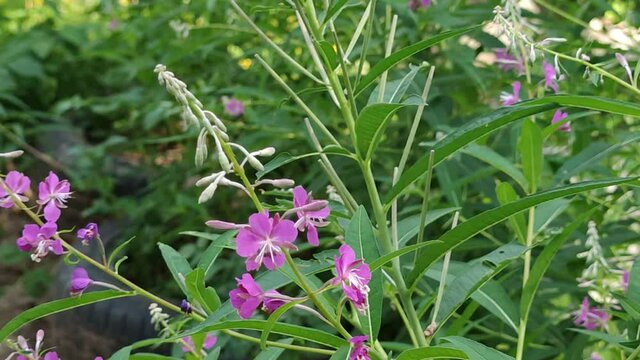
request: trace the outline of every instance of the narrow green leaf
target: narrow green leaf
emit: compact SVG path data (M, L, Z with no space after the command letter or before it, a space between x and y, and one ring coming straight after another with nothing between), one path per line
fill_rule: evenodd
M337 349L334 353L329 360L348 360L351 348L348 344Z
M132 349L131 345L126 347L122 348L112 355L109 359L112 360L126 360L130 359L130 354Z
M464 351L456 349L434 346L429 347L414 349L407 350L400 353L396 360L417 360L440 359L469 359Z
M134 293L126 292L128 293L112 290L105 291L89 292L77 297L73 297L57 300L41 304L24 311L4 325L0 330L0 343L7 339L6 338L25 325L33 321L44 317L50 315L58 313L78 307L103 301L125 297L134 295Z
M116 247L112 252L108 258L107 265L108 268L112 264L116 257L129 243L135 239L135 236L132 237Z
M128 359L131 360L180 360L180 358L149 353L137 353L135 354L131 354Z
M260 347L262 350L266 349L266 344L270 333L273 327L277 322L282 315L289 310L295 306L305 301L306 300L299 300L297 301L292 301L288 302L281 306L272 313L267 320L266 324L261 334L260 341Z
M550 190L537 193L523 198L515 202L509 203L487 211L475 216L442 235L439 240L443 242L436 245L422 256L416 263L415 267L406 279L409 284L415 284L430 265L447 252L484 230L498 223L515 214L544 202L563 197L574 195L583 192L614 185L618 185L635 181L639 178L637 177L630 177L618 179L590 181L568 185Z
M233 241L236 231L228 231L216 238L208 247L204 252L201 257L198 263L197 267L202 269L204 272L204 278L207 279L212 275L215 261L224 247L219 244L225 244Z
M551 240L536 259L522 292L520 306L520 312L523 319L527 320L536 293L546 271L550 265L554 257L561 247L578 228L583 222L589 219L597 208L593 209L584 213L570 224L558 235Z
M403 78L394 81L390 81L386 84L382 103L400 103L403 97L419 71L427 66L425 62L418 66L410 65L410 71L407 72ZM379 93L379 85L371 92L367 105L378 103Z
M264 165L264 169L255 173L258 179L259 179L271 172L285 165L298 160L309 157L321 155L319 152L308 153L300 155L294 156L287 152L283 152L278 154L275 158ZM329 155L336 155L350 158L354 158L354 155L347 150L343 148L336 145L329 145L324 147L322 153Z
M472 143L462 150L462 152L488 164L506 174L518 183L523 190L528 189L528 181L520 170L510 161L490 148L486 146L479 145Z
M363 206L359 206L351 220L345 234L345 242L354 249L357 258L364 259L368 264L379 258L380 256L373 228L365 209ZM368 285L370 289L368 297L368 309L366 315L358 314L364 330L370 339L376 339L381 325L383 293L383 282L381 270L373 271L372 269L371 279Z
M335 16L341 11L345 8L345 6L348 1L349 0L334 0L329 8L322 21L323 26L327 23Z
M624 309L630 317L636 320L640 320L640 303L634 300L629 298L623 294L613 294L617 298Z
M628 349L623 343L627 340L623 336L619 335L614 335L598 331L582 329L574 328L569 328L568 330L587 335L594 338L604 341L610 344L624 347Z
M561 107L574 107L601 111L616 114L640 117L640 107L634 103L620 101L602 97L592 96L564 95L552 95L541 98L525 102L523 104L535 105L540 104L549 104L553 103L557 104Z
M525 120L523 124L520 137L518 143L518 148L520 153L524 175L527 179L529 184L528 193L532 193L536 192L539 184L543 168L542 137L542 133L540 129L533 121Z
M327 41L320 41L318 43L322 52L324 56L325 61L329 64L329 68L334 69L338 66L338 62L337 55L334 49L332 44Z
M505 182L502 182L497 185L496 189L496 193L499 203L502 205L516 201L520 198L510 184ZM523 214L519 213L512 216L508 218L509 223L512 228L516 234L521 243L526 243L526 225L525 218Z
M409 242L412 238L416 236L419 230L420 215L418 214L403 219L398 222L398 233L401 235L398 241L401 246ZM447 208L431 210L427 212L425 223L425 227L442 217L452 213L460 208L457 207L451 207Z
M636 302L640 302L640 259L636 258L629 273L629 283L627 292L627 296Z
M539 113L557 108L558 104L552 104L532 105L518 105L499 109L492 113L475 119L467 123L436 143L432 150L435 150L434 167L452 154L481 137L517 120ZM413 165L407 169L387 195L384 201L387 205L406 188L424 174L428 171L429 157L428 152Z
M214 289L205 287L204 272L201 268L197 268L185 276L185 284L188 291L188 297L190 301L197 301L208 315L212 313L219 308L221 303L219 298Z
M440 241L435 241L430 241L411 245L400 248L400 249L384 255L369 264L371 271L377 270L378 269L395 258L399 257L425 247L433 247L443 243Z
M450 38L458 36L478 28L482 25L475 25L466 28L447 31L399 50L380 61L373 66L368 73L357 85L355 91L355 96L358 96L378 78L383 73L400 62L421 51Z
M288 336L299 339L311 341L320 344L335 348L339 348L347 343L344 339L321 330L291 324L281 323L275 323L271 332ZM176 340L182 337L192 335L198 333L203 333L227 329L252 330L263 331L268 321L260 320L239 320L237 321L229 321L219 322L210 325L206 324L201 324L169 340Z
M465 352L469 360L513 360L514 358L492 348L486 346L473 340L456 336L452 336L443 338L444 341L448 341L456 348Z
M380 141L389 120L393 113L405 105L399 104L373 104L365 107L359 115L356 124L355 130L357 142L357 148L358 152L365 160L370 159L376 147Z
M162 243L158 243L162 256L174 279L178 284L182 290L184 294L188 296L188 292L183 280L186 275L192 271L192 270L187 260L179 253L174 249L167 245Z
M526 247L519 244L511 243L502 246L488 254L468 264L462 272L452 282L445 290L439 311L436 317L436 321L440 326L478 289L492 278L513 261L521 256L526 251ZM509 325L517 332L517 324L513 322L515 320L507 317Z

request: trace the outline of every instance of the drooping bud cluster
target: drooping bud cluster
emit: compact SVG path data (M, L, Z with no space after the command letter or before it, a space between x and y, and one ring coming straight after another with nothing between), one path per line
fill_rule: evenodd
M149 306L150 321L156 331L160 331L161 335L164 330L166 330L167 326L167 322L169 315L163 312L163 309L156 303L151 303Z
M200 130L197 138L195 158L195 164L199 167L203 166L210 154L207 143L210 136L215 148L213 155L222 170L208 175L199 180L195 185L205 187L199 199L199 203L203 203L211 199L219 186L225 186L236 187L248 193L247 187L239 182L230 180L226 177L237 171L234 165L235 149L244 159L235 165L244 168L247 164L257 171L264 171L264 166L259 157L272 157L275 153L275 148L269 147L251 152L241 145L231 141L227 132L227 128L223 122L215 113L204 109L203 105L188 89L184 82L175 77L174 73L167 71L164 65L158 64L154 70L158 75L158 80L161 85L165 86L168 92L175 97L182 107L182 114L185 122L194 126ZM232 116L240 116L244 110L242 103L235 99L231 100L225 98L225 109ZM268 184L282 188L292 187L294 184L292 180L286 179L271 180L263 179L254 183L252 187Z

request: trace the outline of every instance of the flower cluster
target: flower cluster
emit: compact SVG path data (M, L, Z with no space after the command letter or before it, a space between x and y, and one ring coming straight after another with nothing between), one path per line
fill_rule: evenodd
M43 347L45 332L41 329L36 332L35 346L32 348L23 336L18 336L15 344L10 343L10 345L15 351L8 356L5 360L10 360L15 358L15 360L61 360L57 352L46 349ZM94 358L94 360L104 360L99 356Z

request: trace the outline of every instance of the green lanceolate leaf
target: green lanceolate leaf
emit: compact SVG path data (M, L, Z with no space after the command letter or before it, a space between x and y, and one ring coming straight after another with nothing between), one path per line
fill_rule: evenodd
M403 247L398 250L392 252L384 255L369 264L371 271L378 269L395 258L402 256L426 247L434 247L437 245L442 244L442 241L432 241L424 242ZM430 249L425 250L430 252Z
M82 306L108 300L131 296L135 294L131 292L123 292L112 290L106 290L108 291L88 292L76 297L72 297L49 302L38 305L21 313L3 326L0 330L0 343L17 330L23 326L35 320L54 314Z
M496 189L496 193L499 203L502 205L516 201L520 198L510 184L505 182L502 182L497 185ZM513 229L521 243L526 243L526 224L525 220L524 215L520 213L521 214L516 214L508 218L510 225Z
M561 107L574 107L601 111L614 114L627 115L636 117L640 117L640 107L634 103L620 101L602 97L592 96L564 95L552 95L522 103L531 105L557 103Z
M418 360L441 359L469 359L465 353L466 352L456 349L444 347L432 346L430 347L406 350L399 354L396 360Z
M559 105L553 104L531 105L521 105L502 108L490 114L474 119L436 143L433 149L435 152L434 167L446 158L460 149L481 137L517 120L539 113L557 108ZM429 163L429 154L427 153L413 165L407 169L405 171L396 184L387 195L385 201L387 205L407 187L427 172Z
M609 186L622 184L636 181L639 177L631 177L609 180L589 181L570 185L534 194L523 198L516 201L484 212L469 219L443 235L439 239L442 243L434 246L420 258L417 261L415 267L407 278L407 282L413 286L422 276L428 267L447 252L484 230L504 220L513 215L544 202L563 197L574 195L579 193Z
M131 345L126 347L122 348L112 355L109 359L110 360L126 360L130 359L130 354L132 349Z
M174 249L166 244L158 243L162 256L174 279L178 284L182 290L184 294L188 296L188 292L183 280L186 275L192 271L191 267L186 259L179 253Z
M542 146L543 144L542 133L540 129L533 121L525 120L523 124L521 134L518 143L518 148L520 153L524 175L527 179L529 184L528 193L533 193L537 190L541 177L543 166L543 159Z
M348 360L351 348L348 344L337 349L334 353L329 360Z
M514 260L519 258L526 250L525 246L518 244L513 243L504 245L467 265L445 290L439 311L436 317L436 322L440 326L477 290L486 283ZM517 320L505 313L504 315L509 325L517 332Z
M514 358L492 348L486 346L473 340L456 336L452 336L443 338L444 341L448 341L456 348L465 352L469 360L513 360Z
M264 169L255 173L258 179L275 170L285 165L298 160L309 157L313 156L317 156L322 154L318 152L304 154L295 156L285 152L283 153L279 153L275 158L264 165ZM328 145L322 149L322 153L330 155L336 155L351 158L355 158L354 155L347 150L339 146L335 145Z
M417 214L403 219L398 222L398 233L401 235L398 241L400 245L404 245L417 235L419 230L420 216L421 215ZM436 209L427 212L425 223L425 227L442 217L460 209L456 207L449 207L451 208Z
M217 310L221 304L220 300L214 289L205 287L204 272L201 268L197 268L185 276L185 283L188 293L188 297L190 301L197 301L208 315Z
M573 232L577 230L580 225L591 217L595 210L595 208L583 214L566 227L562 232L551 240L536 259L522 292L520 306L520 312L522 319L527 320L536 293L540 283L542 281L544 274L550 265L553 258L562 246L569 238Z
M341 11L345 8L346 2L347 4L348 0L333 0L322 22L323 25L327 23L329 21Z
M254 359L255 360L275 360L279 358L285 350L284 348L276 347L270 347L272 348L268 348L257 355ZM283 340L278 340L279 343L287 344L291 344L293 343L293 339L281 339Z
M222 244L226 244L231 242L237 231L228 231L218 237L210 244L202 255L198 263L197 267L202 269L204 272L204 278L207 279L213 274L213 272L215 261L223 248Z
M357 96L368 87L383 73L400 62L419 52L443 41L463 34L478 28L482 25L476 25L470 27L448 31L442 33L399 50L379 62L371 68L369 72L357 85L355 91L355 96Z
M382 103L400 103L404 95L407 91L413 80L419 71L427 66L426 64L422 64L418 66L410 65L410 71L406 73L404 77L400 79L388 82L385 88ZM379 86L374 89L369 97L367 105L378 103L379 93Z
M376 239L374 233L373 227L363 206L360 206L352 218L346 231L345 236L345 242L354 249L357 258L365 260L368 264L380 257ZM368 285L370 289L368 299L368 308L366 316L358 314L363 328L370 339L376 339L381 325L383 293L383 283L382 274L379 269L378 271L372 271L371 279Z
M523 174L512 162L488 147L471 143L461 151L466 154L486 163L506 174L518 183L524 190L528 189L528 182Z
M282 323L277 322L273 326L270 332L284 335L295 338L309 341L328 346L334 348L338 348L343 345L347 344L346 340L321 330L306 327L297 325ZM195 328L187 331L169 340L176 340L182 337L192 335L198 333L205 333L214 331L227 329L250 330L254 330L261 331L265 329L268 321L262 320L243 320L241 321L229 321L219 322L209 325L201 324Z
M305 301L306 300L299 300L297 301L292 301L288 302L281 306L272 313L267 320L267 322L262 332L260 339L260 346L262 350L266 349L266 344L270 333L273 327L277 322L282 315L289 310L295 306Z
M389 120L395 111L396 111L405 105L400 104L374 104L365 107L359 115L356 124L355 130L357 142L357 149L361 157L366 160L370 159L372 154L380 141Z

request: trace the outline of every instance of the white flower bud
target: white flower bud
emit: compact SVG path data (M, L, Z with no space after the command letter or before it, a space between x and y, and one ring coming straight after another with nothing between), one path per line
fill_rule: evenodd
M276 180L271 180L270 182L273 186L284 189L290 188L294 186L295 185L295 181L291 179L274 179Z
M259 171L265 170L264 169L264 167L262 163L255 157L248 153L246 158L249 164L255 169Z
M221 131L226 133L227 129L223 122L212 112L205 109L204 114L208 120L214 123Z
M198 203L201 204L211 199L213 196L216 190L221 177L218 177L216 180L206 187L204 191L201 194L198 200Z
M536 54L535 49L533 44L531 44L530 47L530 59L531 63L535 63L536 58Z
M17 151L13 151L4 153L0 153L0 158L15 158L19 157L24 154L24 151L20 150L15 150Z
M252 154L256 156L269 157L274 155L276 150L274 147L268 147L263 149L252 153Z
M212 174L197 181L195 185L199 187L207 185L211 183L217 179L219 177L224 175L224 172L217 172Z
M228 222L217 220L211 220L204 223L208 226L215 229L222 230L229 230L238 229L244 227L243 225Z
M208 151L206 141L207 135L207 131L203 128L200 132L199 137L198 135L195 157L195 164L197 168L202 167L208 155Z

